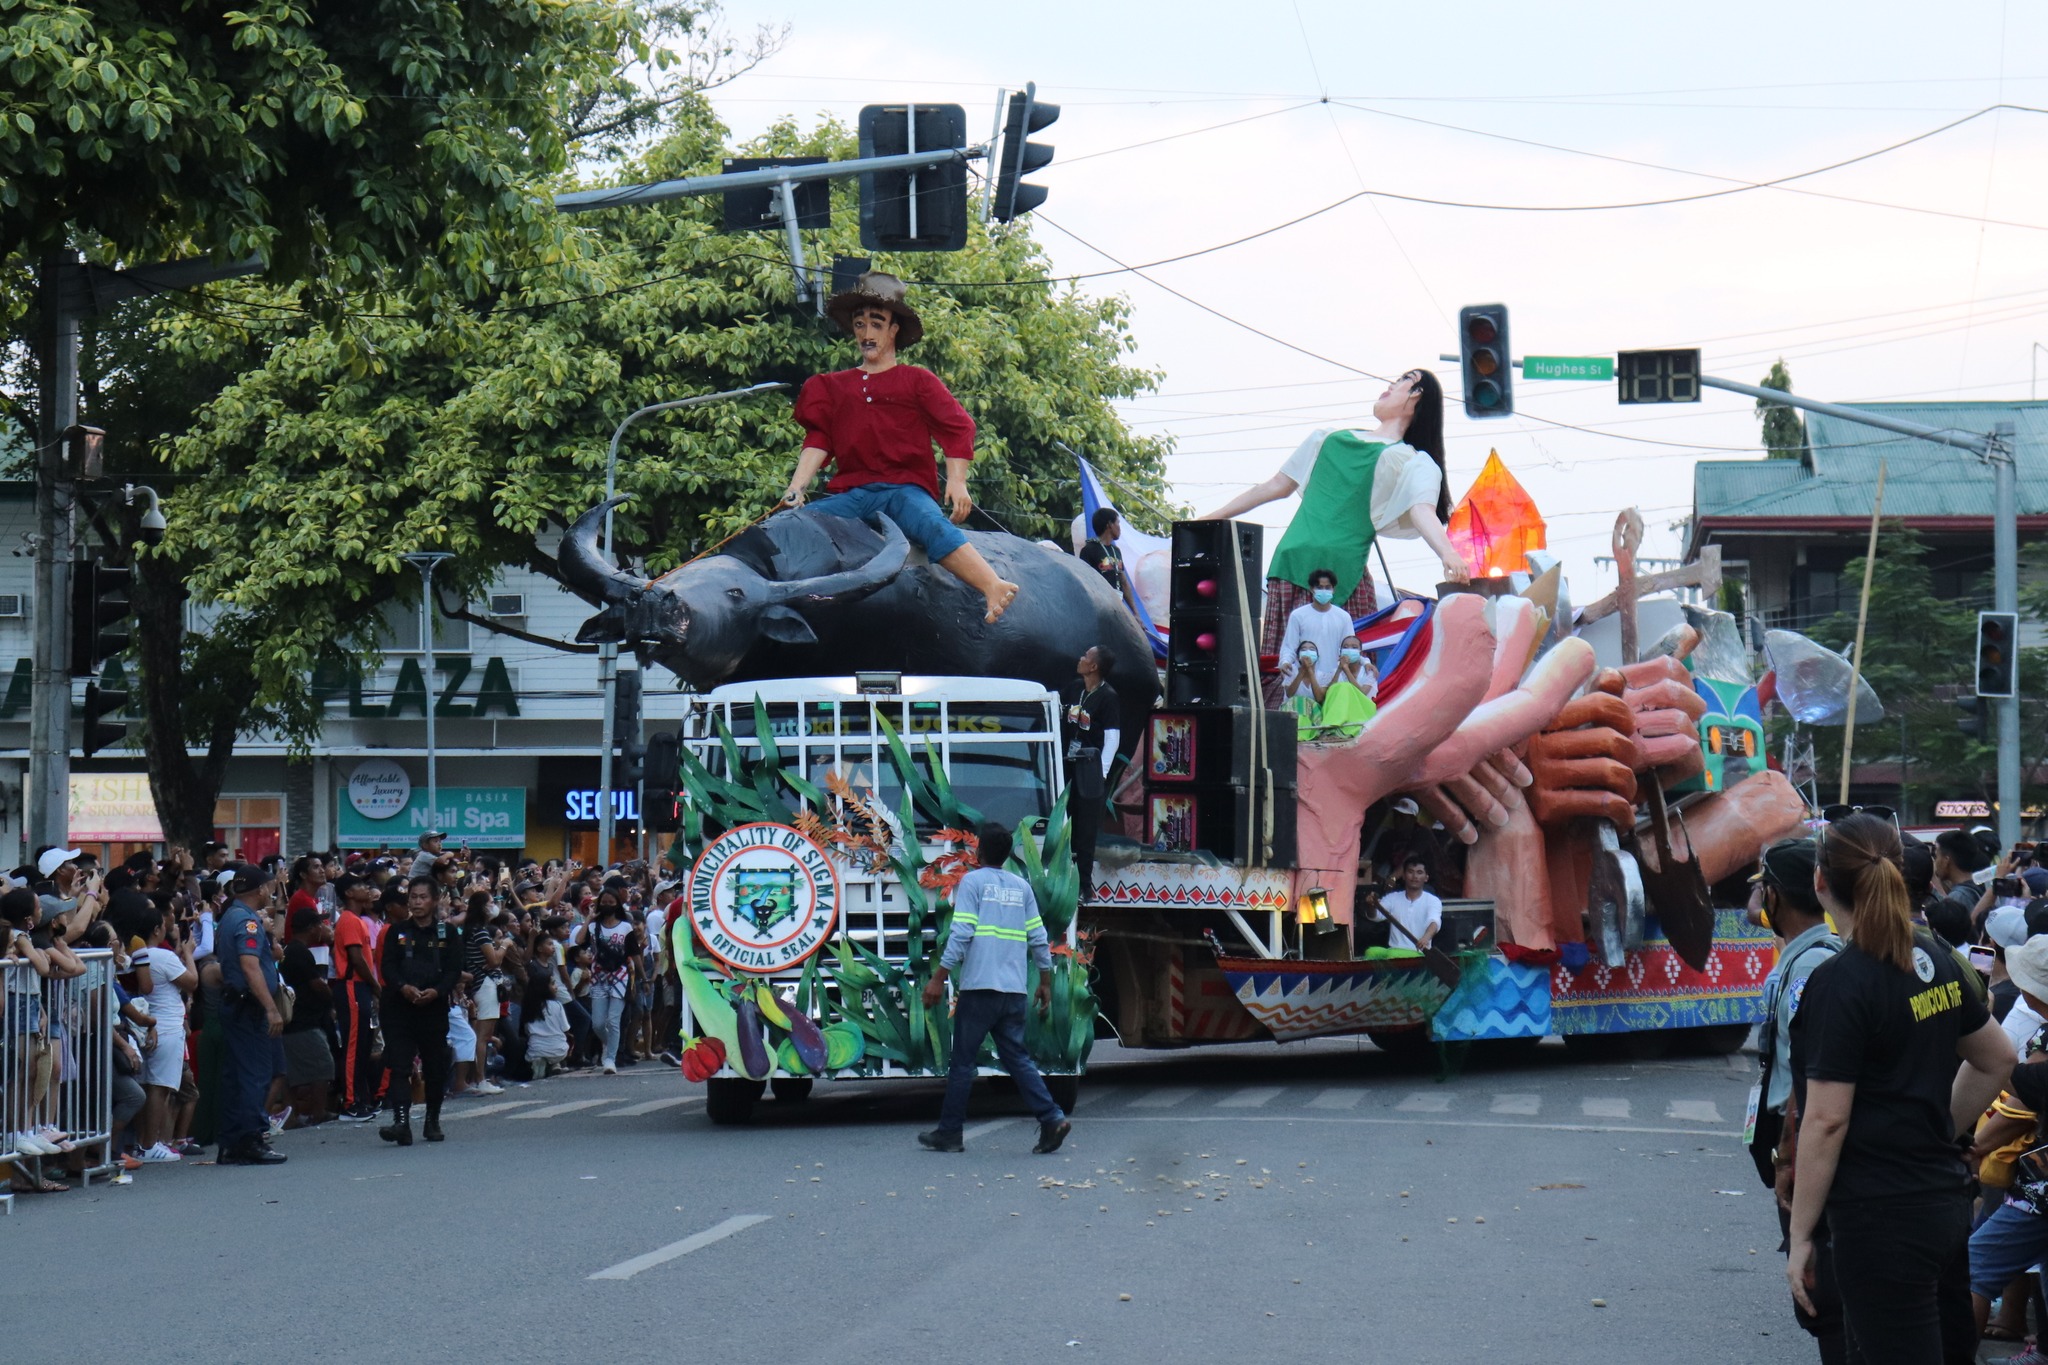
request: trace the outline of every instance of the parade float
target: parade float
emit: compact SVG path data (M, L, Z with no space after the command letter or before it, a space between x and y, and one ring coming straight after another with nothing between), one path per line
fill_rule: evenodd
M1399 600L1356 625L1379 670L1378 712L1353 734L1300 736L1295 715L1263 710L1248 684L1234 700L1176 701L1176 669L1209 687L1233 634L1217 623L1235 609L1242 639L1256 608L1217 586L1219 543L1257 570L1257 526L1224 521L1175 525L1175 625L1205 646L1158 666L1150 640L1117 594L1057 548L992 532L970 532L987 559L1024 588L1015 607L991 625L968 590L906 547L892 526L783 510L723 549L650 582L615 569L596 546L597 508L570 528L560 557L569 583L604 606L582 637L623 641L688 685L675 863L686 885L671 944L685 990L685 1072L710 1082L712 1118L737 1122L768 1089L795 1098L818 1080L944 1074L950 1053L948 1017L918 999L945 943L952 885L972 866L974 825L993 818L1019 831L1014 868L1030 879L1056 946L1052 1011L1033 1014L1030 1047L1066 1104L1098 1032L1147 1048L1366 1033L1387 1047L1565 1036L1734 1048L1756 1017L1775 942L1740 911L1757 849L1799 827L1806 804L1764 760L1755 677L1730 617L1668 595L1681 588L1714 602L1719 568L1713 557L1638 584L1627 568L1639 526L1625 513L1616 531L1622 590L1574 613L1556 565ZM1108 644L1117 656L1124 760L1090 885L1081 888L1071 855L1058 691L1087 647ZM1421 953L1373 934L1375 869L1418 841L1432 846L1447 907L1441 940Z

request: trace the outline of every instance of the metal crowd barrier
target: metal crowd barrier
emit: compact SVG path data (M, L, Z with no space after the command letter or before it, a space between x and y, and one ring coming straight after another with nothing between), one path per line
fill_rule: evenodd
M40 1178L44 1162L56 1162L62 1176L65 1158L25 1155L16 1150L20 1132L47 1125L69 1133L74 1146L93 1162L82 1174L86 1182L119 1169L112 1148L112 1036L117 1010L112 953L107 949L72 950L86 968L82 975L61 980L40 978L30 963L16 958L0 962L0 1160L21 1165ZM6 1211L12 1212L12 1196L0 1188Z

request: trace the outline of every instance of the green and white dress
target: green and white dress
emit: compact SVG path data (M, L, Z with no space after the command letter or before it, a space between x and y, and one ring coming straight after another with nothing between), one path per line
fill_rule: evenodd
M1403 442L1382 443L1352 429L1326 429L1312 432L1280 470L1298 486L1301 503L1274 553L1269 568L1269 578L1307 589L1310 573L1321 567L1336 575L1336 600L1346 602L1366 575L1369 552L1377 537L1419 538L1410 514L1416 505L1437 506L1443 475L1433 459Z

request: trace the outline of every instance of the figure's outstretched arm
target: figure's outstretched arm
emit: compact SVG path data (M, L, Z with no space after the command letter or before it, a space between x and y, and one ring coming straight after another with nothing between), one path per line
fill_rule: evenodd
M1470 568L1460 553L1450 542L1443 523L1439 520L1434 505L1418 503L1409 509L1409 517L1418 534L1440 558L1447 582L1467 582L1470 577Z
M793 507L803 506L809 486L830 456L826 450L808 444L801 452L797 467L783 496L782 502Z
M1204 520L1231 520L1261 506L1294 493L1299 485L1284 473L1277 473L1270 478L1239 495L1220 507L1197 519Z

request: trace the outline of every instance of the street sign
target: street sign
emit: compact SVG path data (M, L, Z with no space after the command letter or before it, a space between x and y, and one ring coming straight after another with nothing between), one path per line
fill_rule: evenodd
M1529 380L1578 380L1607 381L1614 378L1614 360L1606 356L1581 357L1528 356L1522 362L1522 378Z

